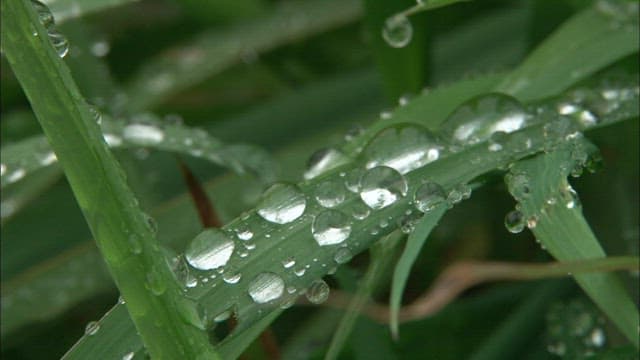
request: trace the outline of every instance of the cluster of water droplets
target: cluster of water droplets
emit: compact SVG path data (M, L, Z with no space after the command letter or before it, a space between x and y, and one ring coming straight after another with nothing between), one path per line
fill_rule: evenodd
M58 31L55 26L55 19L49 8L41 2L37 0L31 0L32 5L36 11L40 22L44 27L47 32L47 35L58 56L62 58L66 56L69 50L69 43L65 36ZM37 33L34 29L34 35L37 36Z
M600 313L593 305L582 299L575 299L567 303L556 303L551 306L546 315L547 328L546 332L547 350L552 354L565 358L582 358L594 355L600 351L605 347L607 340L606 334L604 328L605 323L604 318Z

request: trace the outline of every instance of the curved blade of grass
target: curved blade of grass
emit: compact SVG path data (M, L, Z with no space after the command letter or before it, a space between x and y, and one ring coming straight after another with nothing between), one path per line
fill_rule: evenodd
M399 232L395 232L371 247L371 261L364 276L360 281L356 292L335 331L328 349L325 355L325 359L337 359L346 342L351 334L362 309L370 299L372 294L386 274L392 262L395 258L395 254L403 234Z
M201 285L187 289L189 295L211 314L219 314L232 307L237 309L239 323L235 330L240 333L275 309L271 306L256 304L248 295L247 286L254 277L266 271L275 273L282 277L284 283L300 291L304 290L312 281L326 274L334 260L332 250L318 247L309 230L311 222L322 208L309 202L305 214L292 223L280 227L267 224L253 210L227 224L224 229L233 233L237 228L246 226L255 231L252 240L257 245L248 257L232 256L225 271L241 272L241 282L229 286L215 273L215 278ZM447 156L406 174L409 187L413 188L426 176L443 186L447 190L462 183L466 183L483 174L505 166L515 161L542 151L551 143L562 142L568 133L548 135L543 123L506 135L505 145L510 151L493 152L483 143L466 148L457 153ZM409 197L398 200L396 205L372 213L365 221L352 224L351 235L345 242L354 255L366 249L377 239L393 231L397 226L389 226L376 235L371 235L367 228L384 220L394 224L403 216L410 205ZM332 170L320 178L298 184L303 194L313 194L320 183L326 181L341 181L340 173L359 164L355 162ZM305 276L300 277L288 272L283 272L281 261L284 253L300 261L304 259L318 259L308 264ZM602 118L601 126L637 116L638 108L620 116L614 111L610 113L611 119ZM338 208L346 211L361 200L351 193ZM517 143L526 140L529 147L507 145L512 142ZM638 101L636 95L628 101ZM290 300L286 295L281 301ZM483 161L471 161L472 157ZM566 131L575 131L570 127Z
M121 169L108 149L92 116L69 72L48 39L47 32L29 1L2 2L2 42L7 59L21 84L47 137L52 144L82 210L118 286L129 303L128 307L150 353L157 358L169 358L194 357L207 353L212 358L218 357L209 345L206 333L183 320L180 311L193 311L183 298L166 261L155 240L155 236L126 183Z
M57 22L61 23L67 20L83 16L113 7L125 5L131 3L139 1L137 0L84 0L80 1L72 0L42 0L51 10Z
M305 1L278 3L271 13L259 19L234 25L225 30L213 30L202 33L189 43L169 50L141 68L125 88L130 100L128 105L131 110L136 111L153 107L168 97L200 82L215 74L220 72L239 62L247 55L262 53L275 48L354 21L362 14L358 0L309 0Z
M447 210L447 206L443 204L439 206L424 216L418 223L409 236L403 252L394 269L390 299L390 328L394 338L398 338L398 316L401 305L402 297L411 269L429 235L433 229Z
M509 182L510 190L521 206L522 211L526 218L537 217L537 223L531 230L540 242L554 258L563 261L606 257L605 253L583 216L577 197L573 197L567 178L575 165L574 152L579 150L570 142L554 151L518 163L510 170L514 174L522 174L528 177L532 195L524 197L515 189L513 183ZM640 341L637 336L637 329L640 319L637 309L617 277L610 273L575 275L575 279L582 288L620 330L636 347L640 346ZM548 199L556 199L555 203Z
M638 4L634 2L607 0L594 2L593 6L586 9L569 19L534 51L519 68L512 72L495 90L510 94L523 101L535 100L560 93L579 81L589 77L597 71L619 59L638 51L640 42L638 26Z

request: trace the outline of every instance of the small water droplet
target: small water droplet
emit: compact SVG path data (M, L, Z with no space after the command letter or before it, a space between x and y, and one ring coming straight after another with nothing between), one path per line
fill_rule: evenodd
M316 190L315 197L318 203L322 206L328 208L332 208L337 206L341 204L344 200L346 196L346 191L342 184L338 182L334 181L326 181L319 185Z
M163 295L166 290L166 284L158 274L157 272L153 271L147 273L146 280L147 280L146 285L149 290L156 296Z
M523 230L525 225L524 216L521 212L517 210L513 210L508 213L505 217L505 226L508 231L515 234L519 233Z
M156 126L145 124L131 124L124 127L123 132L123 137L129 141L141 145L147 145L156 144L162 142L165 136L164 132Z
M299 277L303 276L306 272L306 268L303 266L300 267L295 269L294 270L294 274Z
M364 203L372 209L377 210L392 205L400 198L405 196L408 190L408 186L406 180L402 175L392 168L384 166L379 166L368 170L361 178L361 189L360 196Z
M219 323L225 321L230 318L230 317L232 313L231 308L220 313L214 317L213 321Z
M538 221L538 217L536 215L532 215L527 219L526 224L527 228L532 229L534 229L537 225Z
M91 336L96 334L99 330L100 328L100 324L96 321L92 321L88 323L87 324L85 328L85 335Z
M428 181L423 184L419 186L414 195L414 204L418 210L424 213L428 212L432 210L437 206L442 203L446 200L446 195L444 189L438 184L434 182Z
M39 161L42 166L47 166L57 161L57 157L55 153L51 152L47 152L49 153L44 154L40 160L41 161Z
M305 293L305 295L308 301L314 304L320 304L326 301L329 297L330 289L326 282L321 279L314 281L310 286Z
M360 179L363 173L363 169L357 168L346 173L344 177L344 184L347 189L351 192L358 193L360 188Z
M591 345L598 348L604 346L606 340L604 332L601 328L597 327L597 328L593 329L590 335L589 336L589 341Z
M228 284L236 284L241 280L242 276L240 272L232 271L234 270L230 270L225 272L224 272L222 276L223 281Z
M293 257L289 257L285 259L282 262L283 267L288 269L294 266L296 262L294 258Z
M525 174L520 173L516 174L508 174L505 178L510 191L516 200L520 200L528 198L530 196L531 188L530 190L529 177Z
M569 185L560 191L560 196L567 209L579 208L581 206L581 202L576 191Z
M313 221L311 229L313 237L320 246L334 245L342 242L348 238L351 232L350 218L342 212L335 210L325 210L318 214L318 216Z
M245 241L251 240L252 239L254 234L253 233L246 225L242 225L235 229L238 239Z
M306 200L304 194L294 185L283 183L278 183L273 185L263 193L261 203L257 206L259 215L264 219L270 222L280 224L285 224L293 221L300 217L304 212L306 207Z
M117 147L121 145L122 145L122 139L114 134L105 133L104 132L103 137L108 146L113 147Z
M128 241L130 246L130 251L134 254L139 255L142 251L142 243L138 235L134 234L130 234L128 237Z
M188 263L195 268L201 270L209 270L221 267L227 263L233 252L235 245L233 241L223 232L217 229L207 229L193 239L185 251L185 257Z
M132 360L135 354L134 352L129 352L124 355L123 354L122 360Z
M408 18L401 14L397 14L388 18L385 22L382 32L382 37L387 43L389 45L394 48L401 48L407 46L411 40L413 33L413 28Z
M253 300L255 302L259 304L267 303L281 297L284 291L285 285L281 277L271 272L265 272L257 275L250 283L248 287L248 294Z
M35 0L31 0L31 3L35 10L38 15L38 18L41 24L47 29L51 28L55 23L54 17L47 5L46 5L39 1Z
M361 220L366 219L369 215L371 210L366 205L359 201L358 200L350 209L350 210L354 219Z
M49 28L47 32L49 40L50 40L52 45L60 58L64 58L68 54L69 50L69 43L66 37L59 32L55 29Z
M343 264L348 262L352 259L353 255L353 254L350 249L346 247L342 247L338 249L334 255L334 261L339 264Z

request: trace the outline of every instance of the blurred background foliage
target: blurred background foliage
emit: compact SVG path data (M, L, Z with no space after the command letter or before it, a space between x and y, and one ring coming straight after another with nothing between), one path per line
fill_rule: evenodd
M415 36L404 49L391 49L379 36L385 18L414 4L413 0L315 0L295 1L291 7L269 0L203 1L199 0L105 1L116 6L97 7L78 18L65 12L65 0L49 2L72 48L65 60L86 97L106 112L117 113L152 111L161 116L179 116L186 125L200 126L224 141L259 144L276 155L281 179L300 180L308 158L318 148L342 142L345 133L355 127L366 127L381 111L394 107L399 97L482 74L499 73L513 68L567 18L591 2L568 0L489 0L461 3L411 16ZM2 190L2 357L8 359L59 359L83 333L87 322L97 319L116 302L118 294L95 255L92 238L60 169L46 168ZM637 359L637 355L570 279L515 283L493 283L473 288L434 316L402 324L400 340L392 341L387 326L360 317L341 357L347 359L499 359L586 358L591 352L596 359ZM404 299L407 303L419 296L446 266L463 259L539 262L551 260L528 231L514 235L504 229L504 216L515 204L498 176L445 216L421 252L409 279ZM580 195L586 217L609 255L638 255L639 127L636 119L591 132L588 136L603 152L605 170L571 181ZM159 236L177 249L202 229L173 154L142 150L116 152L143 207L158 220ZM286 312L271 326L285 358L322 358L340 317L339 311L321 307L296 307ZM253 206L262 189L251 178L236 176L203 160L181 157L205 185L223 222ZM6 60L1 58L1 141L3 146L42 133ZM361 255L337 273L337 278L356 278L366 271L368 255ZM148 86L162 71L177 73L162 92L149 91ZM261 24L284 19L292 22L255 42ZM240 56L225 60L221 40L245 46ZM38 292L47 286L57 288L64 299L48 298L44 306ZM638 304L638 274L624 274L624 280ZM298 15L317 19L315 28L294 25ZM258 344L247 351L246 359L267 358ZM637 52L617 65L637 70ZM382 284L374 297L383 304L388 298L388 289ZM23 303L5 314L7 297ZM586 317L592 320L587 329L575 330ZM77 277L69 278L64 267L74 267ZM55 283L38 284L44 273ZM181 71L196 75L181 78ZM177 69L183 60L187 69Z

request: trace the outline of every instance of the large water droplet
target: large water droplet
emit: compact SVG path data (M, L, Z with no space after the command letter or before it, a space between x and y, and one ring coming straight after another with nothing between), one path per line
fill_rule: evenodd
M321 279L314 281L306 291L305 295L309 302L316 304L321 304L327 300L330 292L329 286Z
M424 213L428 212L432 210L437 206L445 201L447 197L443 188L438 184L434 182L428 181L423 184L419 186L414 195L414 204L418 210Z
M156 144L162 142L164 138L164 132L160 129L155 126L151 125L143 124L131 124L124 127L123 132L123 137L129 141L141 145L147 145Z
M217 229L207 229L194 238L186 249L185 256L188 263L196 269L205 270L211 270L226 265L233 252L235 246L233 241L224 233Z
M378 166L386 166L396 169L400 174L404 174L436 160L440 157L443 147L439 140L431 133L426 129L419 126L407 124L388 128L381 131L371 140L365 148L362 153L366 161L366 168L369 169Z
M526 126L528 115L523 106L514 98L503 94L493 93L474 98L460 105L444 122L441 129L443 136L452 142L463 145L468 144L473 144L487 140L495 133L500 131L506 133L510 133L520 129Z
M304 178L308 180L316 177L328 171L349 161L349 158L340 151L333 148L323 148L312 154L307 163L307 169L304 174Z
M513 210L508 213L505 217L505 226L508 231L512 233L520 233L524 229L525 225L525 221L524 216L521 212L517 210Z
M87 324L85 328L85 335L92 336L90 335L94 335L99 331L100 327L100 324L96 321L92 321L88 323Z
M318 203L323 207L332 208L337 206L343 202L346 196L346 191L342 183L335 181L326 181L318 186L315 193L315 197Z
M31 3L38 15L39 20L46 29L48 29L53 26L55 22L54 17L50 10L46 5L39 1L35 0L31 0Z
M406 180L402 175L392 168L384 166L380 166L368 170L362 177L360 184L360 196L366 205L375 210L383 208L393 204L400 198L406 195L408 188Z
M304 194L294 185L283 183L277 183L266 190L263 195L257 211L261 217L270 222L280 224L285 224L293 221L300 217L304 212L306 207L306 200Z
M252 280L248 287L248 292L250 296L255 302L260 304L269 302L277 299L282 296L285 286L284 282L280 276L270 272L266 272L258 275Z
M400 48L407 46L411 40L413 33L413 28L408 18L400 13L387 19L382 30L382 37L391 47Z
M350 218L342 212L335 210L324 210L314 220L312 224L312 235L320 246L334 245L342 242L348 238L351 232Z

